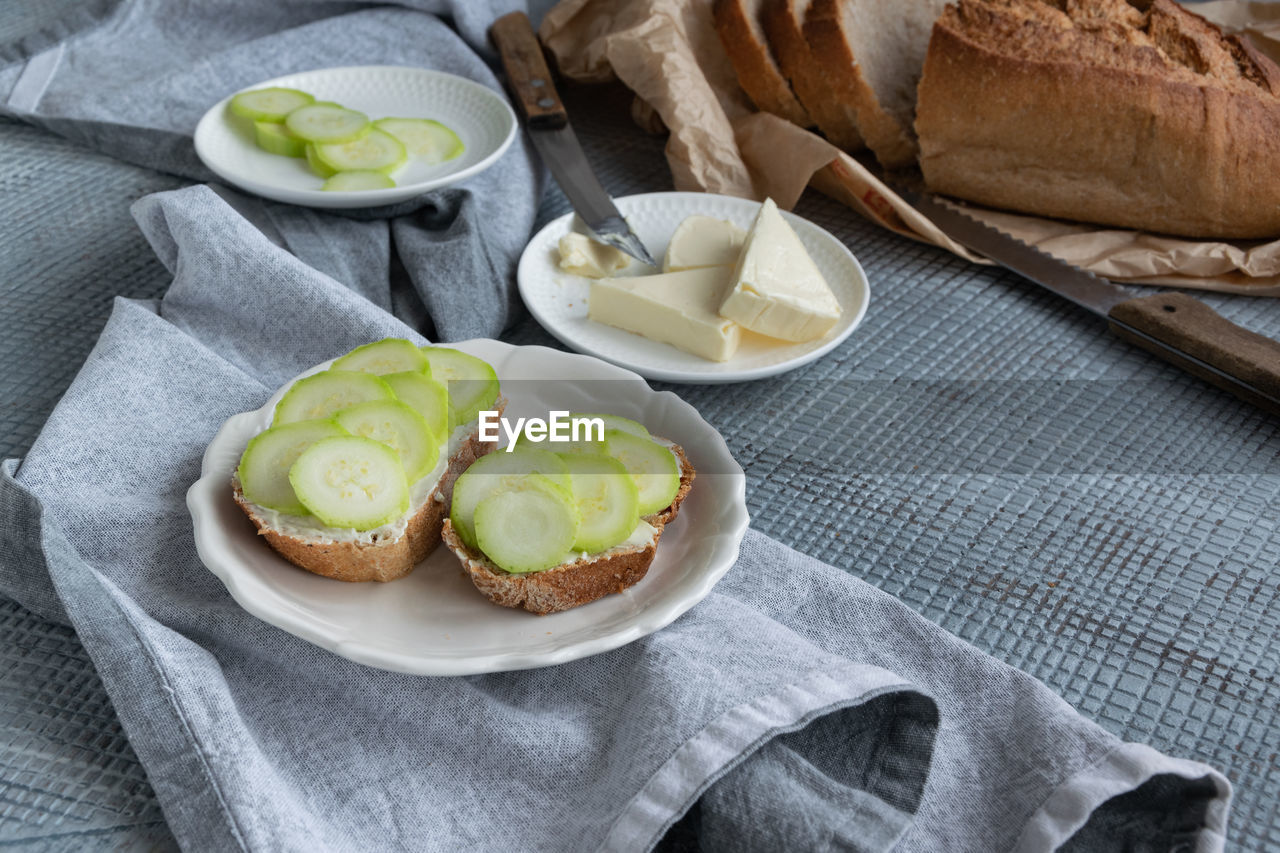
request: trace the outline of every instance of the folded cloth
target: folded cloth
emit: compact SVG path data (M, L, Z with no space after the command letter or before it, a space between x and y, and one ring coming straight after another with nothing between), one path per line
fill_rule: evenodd
M485 28L497 15L524 4L518 0L410 0L396 6L363 2L225 0L215 3L174 3L163 0L121 0L87 4L73 16L86 29L33 55L14 58L0 52L0 113L32 123L120 159L202 181L214 178L196 156L191 136L201 115L229 93L273 77L318 68L353 65L410 65L454 73L500 91L501 86L480 53L488 54ZM441 341L496 335L518 318L522 309L513 289L515 264L532 227L542 186L542 175L522 137L495 165L456 188L430 193L404 204L340 215L248 198L239 200L246 215L297 256ZM425 10L449 18L456 30Z
M10 459L0 474L0 591L41 613L73 624L91 656L179 842L187 849L317 850L402 849L638 850L652 847L672 823L697 803L701 847L708 850L908 850L1221 849L1231 788L1219 772L1119 740L1076 713L1042 684L955 639L889 596L851 576L750 531L737 564L708 597L666 629L611 652L553 668L469 677L412 677L356 665L255 619L240 608L196 556L183 494L199 474L203 450L227 416L259 407L275 388L303 369L381 335L417 336L383 309L277 246L209 187L193 187L143 198L133 213L175 281L161 302L119 300L97 346L21 465Z

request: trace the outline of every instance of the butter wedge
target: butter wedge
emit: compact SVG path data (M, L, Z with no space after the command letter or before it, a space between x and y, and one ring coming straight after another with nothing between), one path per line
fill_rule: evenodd
M733 266L737 261L747 233L732 222L705 216L697 215L688 217L680 223L669 242L663 262L663 272L669 272L708 266L724 265Z
M755 332L788 341L807 341L820 338L832 328L840 318L841 308L830 288L793 229L782 217L773 201L768 198L761 206L732 275L732 282L718 313Z
M742 331L737 324L720 316L717 310L730 279L731 267L713 266L656 275L630 278L607 278L592 282L588 302L588 315L590 319L626 330L710 360L725 361L737 351Z
M561 238L558 245L560 258L559 263L560 268L570 273L592 278L603 278L629 264L629 257L618 249L598 242L580 233L570 232Z

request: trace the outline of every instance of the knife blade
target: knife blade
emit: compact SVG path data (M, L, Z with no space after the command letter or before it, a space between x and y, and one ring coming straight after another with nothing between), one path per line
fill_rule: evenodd
M1182 292L1170 291L1144 296L1058 259L972 217L926 193L918 193L895 187L900 195L953 239L1025 278L1106 320L1111 333L1275 415L1280 417L1280 343L1232 323L1204 303Z
M510 86L534 146L580 218L598 240L614 247L643 262L656 267L657 263L621 215L593 171L569 122L567 113L555 89L539 43L528 18L523 12L513 12L496 20L490 30L490 37L498 51Z

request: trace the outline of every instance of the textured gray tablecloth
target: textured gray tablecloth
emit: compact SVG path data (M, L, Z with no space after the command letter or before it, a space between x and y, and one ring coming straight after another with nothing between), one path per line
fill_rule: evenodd
M1274 771L1263 746L1273 733L1274 617L1265 577L1276 534L1265 508L1275 504L1273 437L1246 409L1184 380L1133 383L1151 364L1095 339L1077 318L992 276L868 229L831 204L809 203L802 211L849 239L878 284L878 307L855 342L798 375L741 389L682 389L724 432L749 471L752 506L757 522L802 548L867 577L1001 655L1051 679L1114 730L1149 734L1185 754L1212 754L1239 770L1251 811L1235 832L1262 847L1275 829ZM17 449L64 379L69 354L94 327L50 298L66 291L80 307L112 287L157 288L165 275L121 220L120 193L161 182L16 128L3 128L21 167L0 178L35 201L7 193L3 212L26 238L7 251L18 314L2 342L20 408L2 414L17 429ZM89 825L108 825L112 813L150 827L142 784L69 635L11 612L6 616L16 676L27 676L26 704L16 704L4 761L7 804L1 813L5 837L17 837L17 821L35 820L32 838ZM661 188L665 180L657 145L619 148L613 135L594 141L611 189ZM80 283L47 277L82 260L38 251L47 235L81 233L99 227L96 245L74 242L89 264ZM64 199L23 183L29 174L57 184L64 174L91 188L92 219ZM1047 410L1018 410L1016 402L1049 385L1063 425L1040 423ZM1240 299L1224 307L1267 332L1267 309ZM932 428L912 407L945 403L953 430ZM846 420L839 435L808 452L826 422L825 411ZM33 233L22 213L47 209L67 212ZM1047 471L1037 441L1069 452ZM993 363L1023 381L997 384L983 378ZM1164 411L1191 424L1171 445ZM58 762L48 769L31 764L32 743ZM982 322L992 309L1007 319L1007 332ZM77 330L75 338L41 339L41 330ZM1015 452L1007 469L1000 454L976 452L986 445ZM526 325L516 340L546 340ZM1205 626L1215 619L1220 631L1206 642ZM65 836L66 847L98 836ZM59 765L76 774L51 782ZM1009 421L1010 412L1023 419L1021 434ZM1119 463L1122 448L1140 453ZM5 552L5 567L23 556Z
M379 336L416 334L378 307L279 248L206 186L141 199L134 215L175 281L160 303L119 301L98 344L21 465L7 463L0 489L10 566L0 580L5 593L41 615L70 621L94 660L180 843L192 849L492 849L513 835L520 849L645 850L702 795L703 841L710 849L767 851L780 848L888 850L907 832L915 849L1051 849L1067 842L1107 800L1133 790L1146 791L1112 844L1220 849L1230 786L1211 768L1121 741L1080 716L1042 685L949 636L876 589L753 532L737 565L711 596L667 629L614 652L555 668L471 678L414 678L350 664L244 614L196 557L183 495L198 475L203 449L226 416L259 406L275 387L304 368Z

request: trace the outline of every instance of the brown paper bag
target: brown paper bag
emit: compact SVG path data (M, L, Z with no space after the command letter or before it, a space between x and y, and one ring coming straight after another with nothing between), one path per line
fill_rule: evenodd
M711 0L563 0L546 14L539 33L566 77L580 81L622 80L641 100L637 115L650 123L655 113L670 132L666 152L676 189L711 192L758 199L769 197L788 210L810 184L895 233L942 247L973 262L990 263L958 245L883 183L871 169L819 136L767 113L756 112L742 91L712 25ZM1280 242L1194 240L1053 220L966 205L967 212L1067 262L1115 280L1280 297ZM1280 4L1218 0L1192 7L1230 31L1243 31L1264 51L1280 59Z

